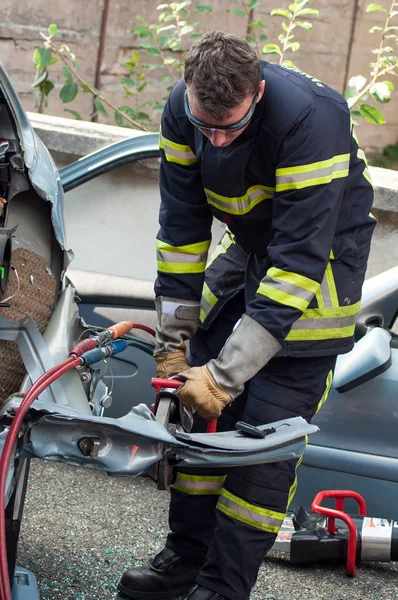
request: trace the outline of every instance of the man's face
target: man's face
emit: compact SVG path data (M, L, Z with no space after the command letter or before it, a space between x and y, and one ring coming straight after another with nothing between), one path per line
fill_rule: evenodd
M202 129L199 125L198 128L210 141L213 146L218 147L225 147L229 145L244 132L249 123L236 130L230 131L219 129L216 127L232 125L242 120L249 112L253 104L254 99L252 95L248 95L242 103L231 110L229 116L221 120L217 121L210 115L201 108L192 92L188 90L188 97L189 107L192 113L197 120L209 125L213 129ZM263 79L259 86L259 91L254 102L260 101L264 91L265 83Z

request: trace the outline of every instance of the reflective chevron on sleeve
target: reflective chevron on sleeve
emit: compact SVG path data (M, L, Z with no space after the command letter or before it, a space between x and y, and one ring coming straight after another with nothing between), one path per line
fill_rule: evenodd
M157 261L158 271L166 273L183 274L201 273L205 272L208 250L210 246L211 240L196 243L182 246L173 246L160 240L156 240L157 256Z
M281 526L285 517L284 513L277 512L254 505L242 499L223 488L220 495L217 505L217 509L231 518L242 522L254 528L271 533L277 533Z
M304 276L272 267L268 270L267 274L260 283L257 293L267 297L281 304L287 305L298 309L304 312L307 308L314 295L319 290L319 283Z
M176 490L192 495L216 495L220 494L224 482L226 478L226 475L216 476L212 476L208 475L204 476L198 475L192 475L180 472L179 471L175 482L171 487Z
M166 159L169 162L176 163L184 166L188 166L199 162L196 156L188 145L179 144L168 139L163 136L160 129L159 145L160 149L164 151Z
M280 168L276 169L276 192L282 192L287 190L300 189L318 185L328 184L335 179L348 177L350 156L349 154L341 154L327 160L305 165L301 165L292 167Z

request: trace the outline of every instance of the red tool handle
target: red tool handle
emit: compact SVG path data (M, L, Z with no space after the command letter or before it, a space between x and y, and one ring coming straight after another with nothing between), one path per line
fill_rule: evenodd
M366 516L366 502L360 494L354 491L348 490L325 490L317 494L312 503L311 507L312 511L328 517L328 532L333 536L337 531L335 525L335 519L341 519L346 523L348 530L348 539L347 554L346 571L348 576L354 576L356 571L357 530L353 519L343 511L344 507L344 499L351 498L357 501L359 506L359 510L358 514L361 516ZM322 501L328 498L332 498L336 499L336 509L331 509L321 506Z
M178 380L162 378L152 378L151 383L152 386L155 387L156 393L160 392L162 388L172 388L176 389L184 383ZM207 424L207 433L215 433L217 429L217 419L210 419Z

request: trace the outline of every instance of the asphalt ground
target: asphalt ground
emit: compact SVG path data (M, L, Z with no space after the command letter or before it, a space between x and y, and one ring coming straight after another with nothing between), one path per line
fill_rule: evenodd
M126 567L140 565L162 548L167 531L168 493L157 490L153 482L145 478L110 478L105 473L76 468L61 464L34 460L32 463L19 549L19 564L35 572L38 581L41 600L113 600L117 599L116 584ZM251 595L251 600L398 600L398 563L368 563L360 566L354 579L346 577L344 566L293 567L288 564L288 556L282 553L271 553L261 569L257 584Z

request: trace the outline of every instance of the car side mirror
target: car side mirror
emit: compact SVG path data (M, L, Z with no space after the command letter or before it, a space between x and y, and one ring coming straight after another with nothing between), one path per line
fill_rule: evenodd
M390 367L392 362L390 342L392 338L390 333L383 328L375 327L369 331L366 335L357 342L351 352L339 356L336 363L334 378L334 387L338 392L343 393L352 389L370 380Z

